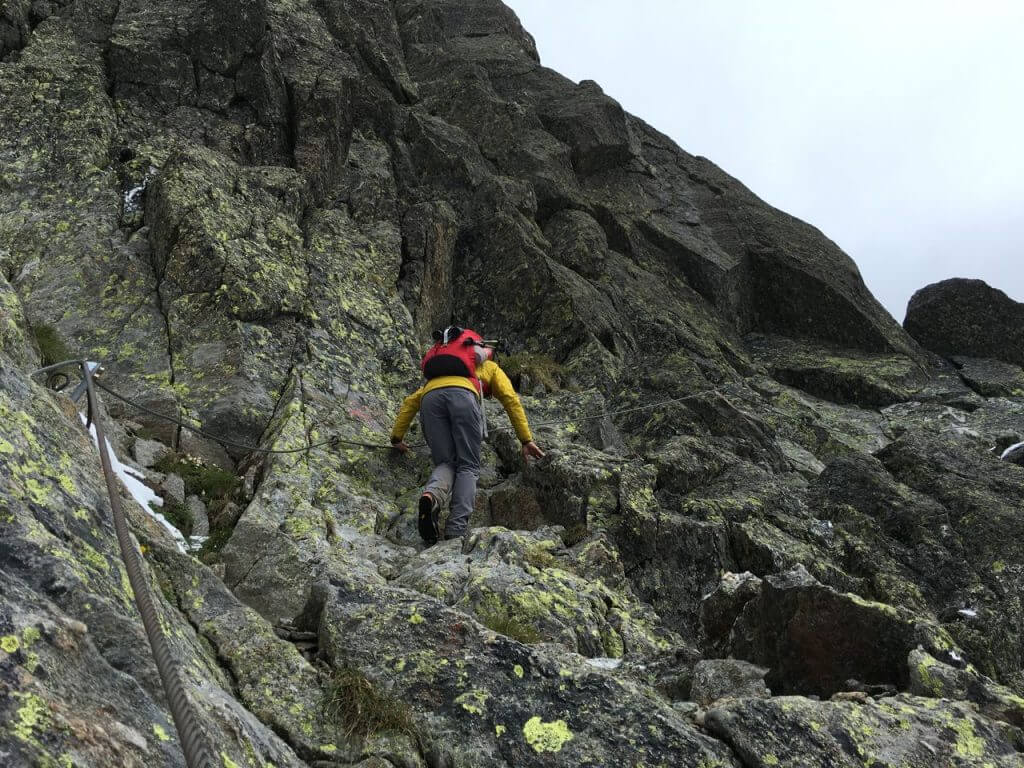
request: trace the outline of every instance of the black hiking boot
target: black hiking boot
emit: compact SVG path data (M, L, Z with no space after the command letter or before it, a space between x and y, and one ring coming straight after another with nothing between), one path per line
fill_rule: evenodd
M425 493L420 496L418 507L418 529L421 537L427 546L436 544L440 536L439 527L439 505L436 499L429 493Z

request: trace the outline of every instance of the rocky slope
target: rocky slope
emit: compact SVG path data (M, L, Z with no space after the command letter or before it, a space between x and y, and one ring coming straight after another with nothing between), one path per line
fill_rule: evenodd
M213 443L107 396L116 448L139 464L181 526L212 533L199 557L179 553L165 530L128 503L163 620L206 735L223 766L848 766L1022 766L1024 711L1024 469L999 456L1024 438L1022 392L979 387L967 371L924 351L868 293L853 262L817 230L770 207L707 160L689 155L586 81L577 85L540 65L533 42L510 10L494 0L71 0L0 5L0 749L4 765L184 765L117 553L96 456L69 400L28 375L61 346L107 364L106 384L156 412L171 413L231 442ZM269 456L239 446L296 448L331 437L382 443L401 397L417 384L417 357L431 329L455 319L501 339L547 458L524 467L500 409L487 404L491 431L471 535L422 551L411 510L429 460L351 444Z

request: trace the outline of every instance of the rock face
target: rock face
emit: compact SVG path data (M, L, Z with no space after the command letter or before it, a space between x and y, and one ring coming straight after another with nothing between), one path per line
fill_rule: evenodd
M208 537L200 551L182 555L164 526L127 502L158 609L202 728L224 766L475 767L479 766L742 765L1021 765L1020 699L1024 689L1024 470L1013 460L1024 437L1024 401L1007 325L1000 350L953 345L950 365L925 352L868 293L852 261L818 231L769 206L707 160L689 155L588 81L576 84L541 66L532 38L498 0L82 0L0 5L0 760L4 765L183 766L183 758L120 564L94 451L73 402L30 372L56 355L103 360L105 384L146 409L103 395L114 448L135 458L177 526ZM500 338L546 458L525 465L500 406L485 403L489 432L468 536L423 550L413 509L430 457L392 455L385 439L401 398L419 383L418 357L432 329L452 321ZM921 327L948 337L946 309ZM162 414L216 436L195 435Z
M993 358L1024 367L1024 304L1014 301L1001 291L988 285L984 281L955 278L930 285L916 292L909 302L903 327L924 347L945 356L960 355L979 358Z

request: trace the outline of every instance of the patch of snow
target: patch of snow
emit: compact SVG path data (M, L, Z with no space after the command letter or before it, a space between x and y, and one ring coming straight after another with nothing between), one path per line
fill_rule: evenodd
M949 650L949 656L954 662L959 663L963 662L963 657L958 654L955 650Z
M141 195L146 190L149 183L156 174L157 169L151 166L143 178L141 184L138 185L125 192L123 197L124 207L124 212L127 214L135 213L141 210Z
M192 552L198 551L209 538L209 536L196 535L189 537L187 544L188 550Z
M1019 448L1024 447L1024 442L1020 442L1010 446L1001 454L1000 459L1006 460L1009 456L1012 453Z
M622 663L622 658L595 657L586 659L586 663L599 669L612 670L617 669Z
M178 548L182 553L186 552L186 543L183 534L160 513L153 508L162 506L163 500L158 496L128 467L121 463L111 445L109 439L105 439L113 470L135 501L155 520L163 526L174 540ZM94 443L99 447L94 423L88 427ZM80 414L83 424L87 421L85 415Z
M958 612L959 614L968 618L977 618L978 614L976 610L972 609L959 609Z
M145 189L145 185L144 184L135 187L125 193L124 198L124 203L126 211L135 211L139 209L137 198Z

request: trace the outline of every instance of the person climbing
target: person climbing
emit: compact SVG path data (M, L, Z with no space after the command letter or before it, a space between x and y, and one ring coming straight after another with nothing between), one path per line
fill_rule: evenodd
M493 343L486 342L474 331L451 325L443 331L434 331L435 343L426 354L420 364L427 383L403 400L392 431L391 444L403 454L410 450L403 437L418 410L424 436L430 449L434 469L418 501L418 527L420 535L429 547L441 537L439 526L440 510L451 500L451 510L443 532L445 540L464 535L473 508L480 465L481 443L487 429L482 407L482 397L493 395L501 402L521 443L524 459L541 458L545 455L534 441L521 403L508 377L493 359Z

